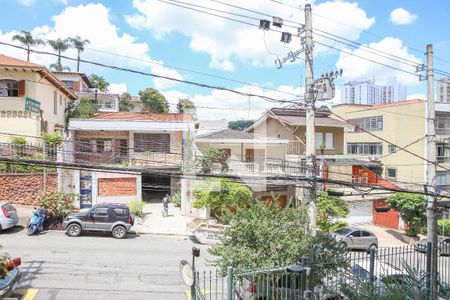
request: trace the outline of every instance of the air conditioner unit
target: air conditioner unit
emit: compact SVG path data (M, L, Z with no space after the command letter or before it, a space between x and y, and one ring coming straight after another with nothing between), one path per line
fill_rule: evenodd
M373 162L374 161L379 161L381 157L378 155L373 155L369 156L369 161Z

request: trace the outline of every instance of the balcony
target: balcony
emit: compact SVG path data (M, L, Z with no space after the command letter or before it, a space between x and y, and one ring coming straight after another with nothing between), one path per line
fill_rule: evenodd
M437 156L436 158L438 163L450 163L450 157L446 156Z
M213 174L225 174L229 175L242 177L251 176L259 176L263 177L268 176L301 176L306 174L306 169L305 165L291 162L283 160L266 160L268 161L256 162L243 162L237 161L227 162L223 164L219 163L213 164L211 172ZM198 167L196 172L201 173L202 171L200 167Z

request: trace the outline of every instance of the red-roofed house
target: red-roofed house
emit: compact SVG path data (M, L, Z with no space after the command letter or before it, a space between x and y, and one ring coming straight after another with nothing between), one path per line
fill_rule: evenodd
M42 133L47 133L59 132L65 125L65 110L67 103L76 99L76 94L65 86L56 76L45 67L37 64L20 60L1 54L0 55L0 127L2 132L17 135L32 136L27 138L28 142L36 142L32 137L41 137ZM4 135L0 135L0 141L7 142L11 142L11 136Z
M184 184L180 178L181 169L186 162L186 152L189 148L193 149L194 123L191 115L169 113L165 114L129 112L113 112L111 113L101 113L90 119L71 119L69 123L69 136L65 151L64 161L77 163L83 165L119 166L134 169L130 172L104 171L65 171L71 173L69 182L63 184L66 188L72 186L71 190L81 194L80 207L88 207L99 202L120 202L127 203L133 200L161 201L164 194L173 192L181 189L183 201L189 193L180 187ZM188 215L190 205L183 202L182 208ZM172 177L169 172L175 173Z

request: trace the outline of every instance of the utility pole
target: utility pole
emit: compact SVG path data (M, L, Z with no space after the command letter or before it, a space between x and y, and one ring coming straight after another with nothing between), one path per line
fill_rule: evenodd
M307 177L311 179L310 183L310 187L304 190L304 198L309 206L310 226L310 233L314 236L316 235L317 227L316 189L315 172L316 167L315 154L315 101L314 90L313 63L313 52L312 29L312 13L311 4L305 4L305 62L306 80L305 91L306 113L306 165Z
M428 254L427 270L430 284L430 297L434 298L437 286L437 237L436 204L436 199L435 195L436 191L436 167L435 163L436 159L435 119L434 88L433 52L432 44L428 44L426 50L427 64L426 68L427 90L428 102L427 100L426 121L426 135L427 149L426 156L427 160L426 173L426 178L427 190L431 195L427 195L427 235L428 249L431 249L431 253Z

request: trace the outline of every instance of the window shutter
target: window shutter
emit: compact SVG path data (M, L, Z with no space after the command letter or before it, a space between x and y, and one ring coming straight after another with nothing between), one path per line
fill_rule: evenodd
M25 96L25 80L21 80L20 79L19 84L18 96L21 97Z

